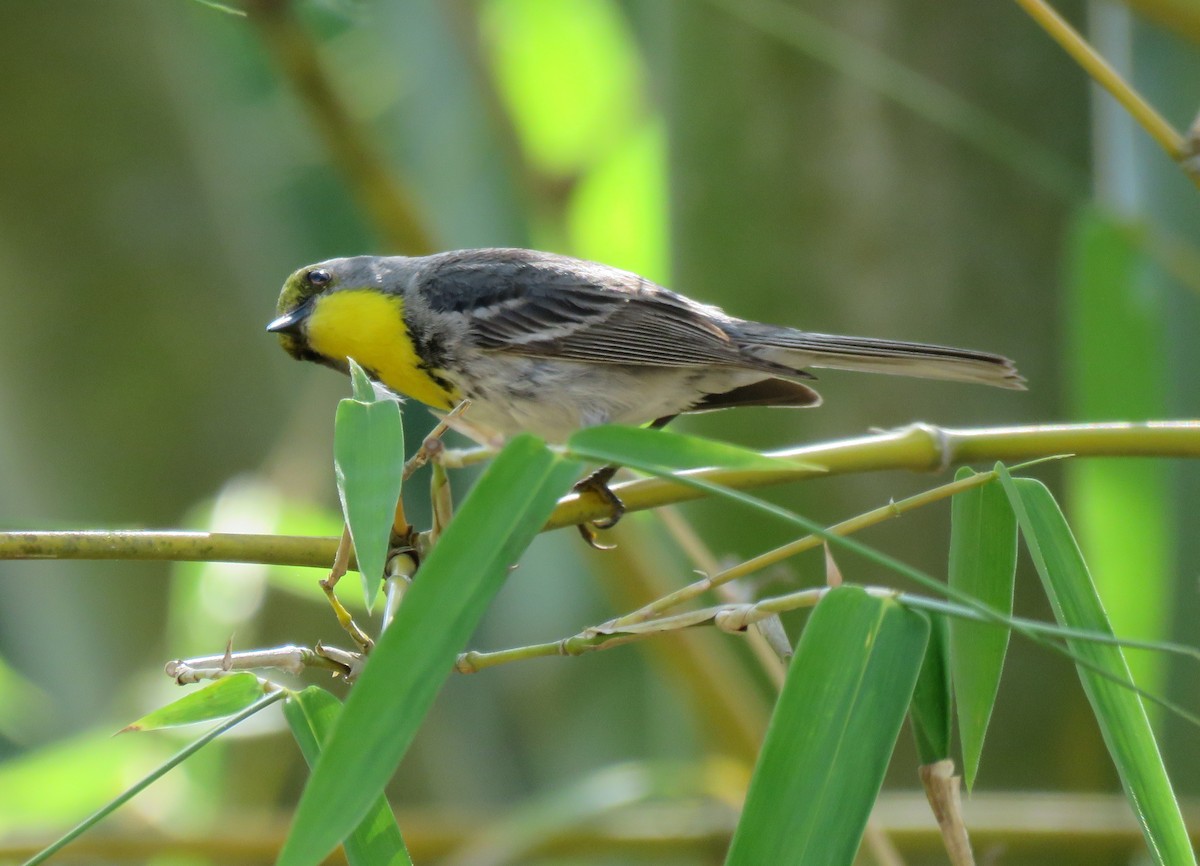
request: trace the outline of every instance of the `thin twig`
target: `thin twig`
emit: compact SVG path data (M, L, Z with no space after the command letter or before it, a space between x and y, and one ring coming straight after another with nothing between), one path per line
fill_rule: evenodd
M804 552L822 546L825 542L819 535L809 535L744 561L682 588L612 622L617 626L644 621L661 616L669 610L689 601L718 586L761 570ZM996 472L986 472L946 484L859 515L829 527L830 532L840 535L849 535L988 482L996 478Z
M782 624L777 615L772 622L765 620L746 633L755 657L776 688L781 688L786 676L786 666L791 654L791 648L786 639ZM718 562L701 537L676 509L666 508L655 513L679 546L703 572L710 574L717 572ZM743 602L747 600L725 582L717 583L710 580L699 582L715 588L721 601L728 602ZM783 634L783 647L777 648L772 641L772 636Z
M771 615L815 607L831 589L826 586L804 589L747 603L727 603L643 621L617 625L613 620L559 640L490 652L468 651L458 657L455 668L462 673L473 673L502 664L530 659L557 656L575 656L607 649L656 636L698 627L714 627L727 632L738 632ZM860 588L872 596L891 600L911 608L1012 629L1037 642L1062 650L1057 641L1083 640L1130 649L1153 650L1200 662L1200 649L1171 642L1134 640L1063 627L1057 624L985 612L964 605L886 587L859 584ZM1155 696L1135 688L1138 694L1167 705ZM1180 708L1175 711L1185 718L1196 718Z
M653 663L663 668L668 680L686 693L696 706L704 707L704 730L713 748L752 763L760 747L770 714L770 700L748 675L748 669L734 646L716 635L698 635L664 644L652 655ZM617 528L618 547L603 557L604 564L617 578L604 581L604 588L618 611L636 606L669 591L675 563L667 542L661 536L632 521Z
M1093 80L1113 96L1174 161L1181 163L1186 156L1183 136L1169 123L1092 47L1084 37L1043 0L1015 0L1041 28L1065 50Z

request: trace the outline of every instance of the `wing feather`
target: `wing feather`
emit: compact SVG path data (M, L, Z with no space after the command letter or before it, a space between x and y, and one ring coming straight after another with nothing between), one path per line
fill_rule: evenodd
M720 326L724 316L718 309L700 305L631 273L593 263L550 255L511 250L487 250L453 255L423 275L424 293L431 306L440 311L461 313L476 347L491 351L601 363L677 367L717 364L770 371L788 368L750 355Z

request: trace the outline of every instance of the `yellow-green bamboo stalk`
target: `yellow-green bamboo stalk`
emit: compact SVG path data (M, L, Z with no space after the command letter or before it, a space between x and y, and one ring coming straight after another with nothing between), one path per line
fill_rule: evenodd
M1043 0L1015 0L1019 5L1072 57L1089 76L1113 96L1174 161L1188 169L1184 162L1189 157L1183 136L1156 111L1074 28ZM1194 182L1200 185L1200 177L1188 170Z
M1109 423L968 429L941 428L923 424L867 436L773 452L772 457L802 461L808 465L771 472L702 468L685 474L738 490L829 475L892 470L934 472L969 463L1018 462L1059 455L1086 457L1200 457L1200 421L1155 421L1132 423ZM0 559L103 559L247 562L325 568L333 561L338 539L333 537L297 537L204 532L124 531L25 531L0 533ZM667 478L651 478L615 485L614 489L631 512L704 497L706 493ZM589 495L571 494L562 499L544 529L550 530L608 516L609 505Z

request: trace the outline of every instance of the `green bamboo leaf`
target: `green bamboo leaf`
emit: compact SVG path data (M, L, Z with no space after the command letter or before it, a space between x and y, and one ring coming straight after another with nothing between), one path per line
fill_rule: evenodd
M874 598L855 586L833 589L815 608L799 642L763 745L726 863L744 866L799 864L850 864L854 858L911 699L928 640L929 620L889 599Z
M263 697L265 690L257 677L249 673L240 673L218 679L144 716L122 729L121 733L132 731L148 731L212 720L234 715Z
M1176 866L1197 862L1141 698L1134 692L1124 654L1119 646L1068 638L1070 651L1090 666L1077 665L1080 678L1154 862ZM1112 635L1112 630L1081 553L1051 492L1035 479L1012 478L1002 466L997 468L1021 529L1021 533L1054 608L1056 619L1064 626Z
M377 402L379 399L369 377L359 364L352 358L347 360L349 365L353 399L358 402L369 403Z
M334 449L337 486L345 519L350 530L368 609L372 606L381 584L397 505L400 496L404 464L404 446L403 429L399 405L393 400L377 399L366 375L351 358L350 365L355 399L342 399L336 411Z
M768 456L735 445L669 431L616 425L604 425L578 430L568 441L568 451L581 458L624 465L652 465L674 470L714 467L737 468L753 471L773 472L794 470L798 468L819 469L815 466Z
M260 697L257 701L222 722L156 767L116 797L94 812L58 839L27 860L22 866L36 866L47 861L61 850L166 774L211 741L251 716L284 697L283 690L277 690Z
M1012 615L1016 560L1016 519L1003 488L993 481L955 495L952 501L949 577L949 585L1007 617ZM949 628L951 668L963 754L964 778L968 791L972 788L978 769L986 732L998 691L1010 634L1006 627L954 618ZM956 478L967 477L975 473L965 467L956 474Z
M374 866L379 863L388 866L413 866L404 843L400 829L385 796L380 795L369 808L366 817L343 842L349 866ZM284 714L304 757L311 769L316 763L322 748L342 710L341 702L326 690L312 686L289 696L284 705Z
M295 814L292 830L279 859L280 866L315 866L362 821L394 771L461 650L512 566L544 525L558 498L580 474L579 465L555 456L536 438L522 435L512 440L481 476L418 573L392 625L381 635L315 766Z
M929 640L914 692L910 713L919 755L922 765L929 765L949 757L953 714L951 674L948 656L948 632L947 617L940 615L931 615Z

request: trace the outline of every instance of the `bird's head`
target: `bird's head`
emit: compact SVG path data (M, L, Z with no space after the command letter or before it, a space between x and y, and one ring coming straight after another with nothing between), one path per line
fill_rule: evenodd
M309 344L308 333L310 319L321 297L336 288L338 268L332 266L334 261L306 266L292 273L283 285L277 304L277 317L267 325L267 331L277 334L281 345L290 355L299 360L317 360Z
M409 393L413 390L403 372L417 365L404 315L404 296L419 260L402 257L359 256L324 261L298 269L284 283L277 305L277 317L267 325L267 330L278 335L281 345L294 358L318 363L348 373L348 358L353 358L377 379L392 379L398 391Z

